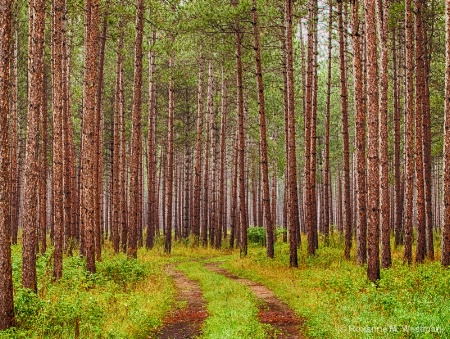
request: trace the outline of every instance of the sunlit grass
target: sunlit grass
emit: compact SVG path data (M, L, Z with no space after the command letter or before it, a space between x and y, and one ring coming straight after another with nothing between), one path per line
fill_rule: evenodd
M331 247L320 247L315 257L306 257L305 243L299 254L299 269L288 268L288 245L278 242L276 246L276 256L274 260L267 259L263 248L251 248L248 257L241 259L235 254L226 260L224 266L235 273L262 283L274 290L276 294L293 308L299 316L306 318L307 335L316 338L372 338L376 337L421 338L450 338L450 270L443 269L438 262L428 262L418 265L403 265L403 249L399 248L393 251L393 268L381 270L381 278L378 287L366 279L366 267L357 265L354 260L354 249L350 261L344 259L340 236L336 235L331 240Z

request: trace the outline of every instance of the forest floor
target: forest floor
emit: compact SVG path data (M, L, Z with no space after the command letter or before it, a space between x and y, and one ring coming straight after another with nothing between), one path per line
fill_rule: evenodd
M17 327L0 333L0 338L184 338L192 337L256 339L275 338L450 338L450 270L441 267L437 250L436 261L407 265L402 262L403 247L392 249L393 268L381 270L381 279L377 286L366 279L366 267L355 264L353 251L351 261L343 259L343 240L337 233L325 247L321 241L317 254L312 257L307 256L305 242L299 250L299 268L289 268L289 246L280 240L276 243L274 259L267 259L263 246L250 243L248 256L240 257L239 250L202 248L193 248L187 243L175 243L171 255L164 254L163 244L159 242L151 252L140 248L137 260L129 259L123 254L115 255L106 241L102 262L97 262L97 274L86 273L84 261L77 255L64 259L63 277L55 283L51 277L51 249L44 255L39 255L37 263L39 295L20 288L21 274L21 245L13 246L13 275L15 287L15 307ZM435 248L439 248L438 235Z
M176 299L179 307L171 311L164 318L162 326L156 331L155 335L159 338L163 339L178 338L192 338L200 336L202 324L208 315L207 311L205 307L205 302L202 296L202 292L197 282L188 278L185 274L175 269L173 265L167 265L167 274L173 279L178 293Z

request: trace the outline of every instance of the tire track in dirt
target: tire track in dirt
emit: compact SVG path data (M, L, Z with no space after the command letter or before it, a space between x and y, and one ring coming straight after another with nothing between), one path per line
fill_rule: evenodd
M155 338L166 339L179 339L196 338L200 336L202 331L202 325L204 321L208 316L201 290L197 282L188 278L185 274L177 270L171 265L167 266L169 276L173 277L178 294L176 298L176 302L187 303L184 307L170 311L163 321L162 327L159 328L155 334Z
M219 263L209 263L204 266L212 271L237 281L249 287L251 290L261 302L259 309L259 321L264 324L268 324L272 326L271 330L269 332L269 338L285 339L290 338L299 338L304 339L305 337L301 334L300 329L304 322L304 320L296 316L293 310L291 310L287 304L282 301L269 289L263 285L253 281L235 275L223 268L219 267Z

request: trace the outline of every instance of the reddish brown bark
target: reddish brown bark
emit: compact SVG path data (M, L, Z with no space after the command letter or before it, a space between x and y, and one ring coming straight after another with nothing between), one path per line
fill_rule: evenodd
M350 251L352 243L352 229L351 224L352 220L351 216L350 193L350 162L349 153L348 108L348 95L347 74L344 30L343 11L342 0L338 0L339 33L339 47L340 71L341 93L342 126L343 140L343 152L344 186L343 199L344 197L344 219L345 247L344 254L345 258L350 259Z
M442 250L441 261L442 265L446 267L450 266L450 150L449 152L450 146L450 0L446 0L445 6L446 20L446 59L445 82L445 115L444 132L445 130L444 139L444 171L443 175L444 191L444 220L442 234Z
M382 251L381 255L382 259L381 264L383 268L387 268L391 266L390 233L390 213L389 190L389 174L388 143L389 139L388 130L388 43L388 2L384 1L378 0L377 4L378 16L378 26L380 50L380 76L379 80L380 90L380 113L379 136L380 172L380 199L381 243Z
M416 155L415 159L416 171L417 203L417 235L416 262L423 262L426 252L426 227L424 178L423 137L424 100L425 78L425 38L423 35L423 21L424 1L418 0L414 4L415 22L415 37L416 59L415 97L416 111L415 139Z
M203 70L204 60L202 56L200 56L199 64L198 85L198 89L197 96L198 94L197 105L197 116L196 139L196 156L194 186L194 198L193 213L192 230L194 237L194 246L198 246L199 242L200 234L200 220L201 198L201 173L202 143L203 108Z
M380 277L379 246L379 166L378 150L379 122L378 116L379 112L378 107L378 72L377 41L375 3L370 0L365 0L365 7L366 30L367 52L367 86L368 130L368 159L367 176L368 200L367 204L368 228L368 262L367 275L369 280L376 282Z
M29 14L30 18L29 33L29 50L28 79L32 86L28 86L28 113L25 166L24 202L23 237L22 258L23 256L22 273L22 285L36 293L37 289L36 264L37 235L38 223L38 190L37 190L39 178L39 141L40 135L39 131L41 111L43 110L44 82L44 40L45 18L45 1L39 0L29 3Z
M132 123L132 136L131 147L130 170L130 219L128 233L128 242L127 257L137 258L138 232L140 210L141 208L139 195L141 194L141 190L139 177L141 164L140 162L142 150L142 60L143 26L143 21L144 9L143 0L138 0L137 4L136 19L135 54L134 69Z
M332 59L332 36L333 14L333 4L331 0L329 2L328 38L327 76L326 109L325 116L326 114L325 129L325 145L324 168L324 194L323 199L324 213L323 232L325 236L325 243L328 244L329 231L329 227L332 222L329 211L332 209L332 201L330 195L331 178L330 175L330 122L331 100L331 80L332 72L331 74Z
M242 53L242 34L239 21L236 18L234 30L236 54L237 82L237 114L239 159L239 208L240 214L240 250L241 256L246 256L248 250L247 246L248 212L246 207L245 173L245 142L244 119L244 109L243 86L243 76ZM238 4L238 0L232 0L232 5L237 6Z
M3 192L0 196L0 266L2 269L0 271L0 331L15 325L14 313L11 255L10 201L10 166L10 156L8 132L8 118L10 111L10 53L11 33L12 1L6 0L0 2L0 192Z
M155 52L152 47L149 53L149 100L148 123L148 140L147 144L148 150L148 195L148 219L146 243L146 248L151 249L154 244L155 230L157 222L157 210L156 206L157 202L157 182L156 177L157 175L156 152L156 88L155 75L156 71ZM156 34L155 30L152 34L152 38L150 42L151 46L153 47L156 40Z
M121 163L123 162L122 151L122 132L121 123L123 112L122 99L123 91L121 91L122 73L122 66L123 58L122 54L123 48L123 18L120 16L119 23L119 30L117 54L116 76L115 89L114 109L113 132L113 158L112 181L112 192L113 196L112 203L112 240L115 253L119 253L120 241L120 236L119 232L121 221L123 217L121 207L123 203L123 188L121 178L123 174Z
M63 83L66 79L63 79L63 36L63 20L65 9L65 0L54 0L52 4L52 68L53 96L52 100L53 120L53 161L52 166L53 176L52 180L53 186L53 209L54 231L54 270L53 275L57 280L62 276L62 256L63 248L64 226L63 195L63 159L64 157L63 152L64 148L63 141L63 114L64 109L63 96Z
M401 185L401 172L400 133L401 133L400 128L400 95L398 75L397 49L396 47L397 33L395 27L392 36L392 48L393 70L393 77L394 123L394 178L395 182L394 186L395 194L395 204L394 208L395 212L394 228L395 242L395 246L399 246L401 242L403 230L402 220L403 212L403 205Z
M405 244L404 261L412 263L412 248L413 226L413 190L414 168L414 151L413 147L414 141L414 113L413 90L413 53L412 40L413 28L412 17L411 0L407 0L405 8L405 49L406 69L405 90L406 88L405 109L405 151L405 169L404 218Z
M290 248L290 267L298 267L297 245L296 236L296 232L299 228L298 197L297 180L296 152L295 135L294 88L293 57L292 34L292 14L293 0L286 0L285 16L286 32L287 75L288 93L288 133L287 137L288 147L288 160L287 164L289 168L288 172L289 192L288 208L289 226Z
M209 216L210 208L209 204L210 200L210 196L209 192L210 188L209 178L210 174L210 165L211 143L211 116L213 113L213 68L212 61L209 61L208 74L207 102L207 113L205 129L205 134L206 138L205 143L205 158L203 187L203 209L201 227L202 246L206 247L208 242L208 232L210 221L211 223Z
M165 234L164 249L165 253L171 253L172 224L173 220L172 216L173 200L173 191L174 159L174 112L175 108L174 95L174 90L173 69L175 60L173 51L171 51L169 62L170 77L169 86L169 106L168 129L167 163L167 171L166 176L167 180L166 203L166 223Z
M10 193L11 197L10 202L10 216L12 239L12 244L17 244L18 227L19 219L19 209L20 197L19 182L18 149L19 149L18 140L18 79L18 61L19 37L18 28L19 24L17 18L14 22L14 39L11 64L12 64L11 80L11 109L9 117L10 125L10 173L11 177L10 184Z
M260 146L261 168L263 192L263 203L266 231L266 251L269 258L274 258L274 225L272 217L270 202L269 175L268 164L266 126L264 89L261 60L261 55L259 37L258 14L256 6L256 0L253 0L252 15L253 23L253 30L255 49L256 76L257 80L258 94L259 122L260 132Z
M84 103L82 139L83 150L81 162L83 167L82 169L81 182L82 187L81 212L82 222L85 228L84 232L87 266L87 271L96 272L95 257L94 230L96 226L95 212L97 197L95 188L97 184L96 153L95 135L97 127L96 110L97 79L98 46L97 42L99 33L98 23L99 23L99 0L87 0L85 4L86 32L86 38L84 93Z
M219 222L218 223L216 233L216 248L220 248L221 244L222 232L225 238L226 234L226 200L227 196L225 192L226 192L226 183L225 179L226 171L226 141L228 106L228 98L227 85L226 80L224 76L224 71L222 67L222 111L220 141L220 169L218 205Z
M354 55L353 60L354 84L355 88L354 93L354 100L356 116L355 121L356 146L357 180L356 190L357 216L356 232L357 236L357 257L356 259L359 264L364 264L367 258L366 239L367 226L366 209L366 118L366 109L363 97L363 79L361 55L361 34L359 24L359 0L354 0L352 3L352 24L353 46Z

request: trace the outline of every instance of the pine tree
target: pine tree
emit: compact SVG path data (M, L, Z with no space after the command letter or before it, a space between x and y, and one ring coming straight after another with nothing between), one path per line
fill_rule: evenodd
M378 100L378 69L377 40L375 3L370 0L365 0L365 7L366 30L367 52L367 90L368 134L368 162L367 175L368 201L367 208L368 224L368 262L367 275L369 280L376 282L380 277L379 246L379 161L378 153L379 135L379 121L378 117L379 113Z
M45 18L45 1L41 0L30 1L29 8L30 23L29 28L29 61L28 68L29 80L32 85L28 87L28 114L26 148L25 164L24 205L23 246L22 283L24 288L28 288L37 293L36 262L37 237L38 223L38 190L37 190L39 179L39 158L40 120L43 109L44 85L44 40Z
M12 0L2 0L0 3L0 102L0 193L0 230L0 267L3 267L0 271L0 331L15 325L14 310L12 272L11 258L10 197L9 193L10 189L10 156L8 132L9 123L8 118L10 110L10 55L11 33L12 9Z

